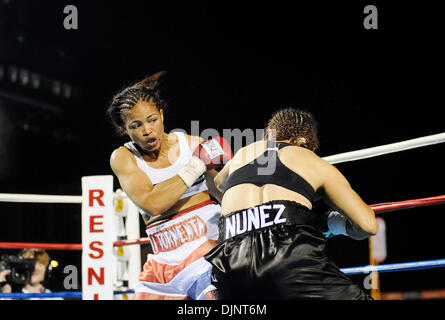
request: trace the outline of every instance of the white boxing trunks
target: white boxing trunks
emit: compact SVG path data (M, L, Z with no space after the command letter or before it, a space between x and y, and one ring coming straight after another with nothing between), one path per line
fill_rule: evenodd
M206 201L176 214L169 221L156 223L148 226L146 232L150 240L154 252L147 255L147 260L139 277L140 282L136 286L134 300L183 300L192 299L197 300L204 299L204 295L215 288L211 283L211 264L203 258L217 243L219 233L218 228L218 220L220 216L220 205L212 201Z

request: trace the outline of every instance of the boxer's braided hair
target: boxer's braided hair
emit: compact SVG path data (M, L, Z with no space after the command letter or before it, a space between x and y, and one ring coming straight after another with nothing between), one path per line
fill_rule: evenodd
M123 117L123 112L132 108L140 101L153 102L158 110L165 110L167 106L166 101L161 96L158 89L160 84L159 78L167 73L165 71L161 71L138 82L122 90L113 97L111 103L106 112L116 130L119 135L125 135L125 123Z
M275 130L276 140L285 140L289 139L291 144L307 148L313 151L317 150L319 146L318 133L318 124L311 113L303 110L291 108L283 108L273 113L272 117L268 121L265 133L267 139L268 137L267 129Z

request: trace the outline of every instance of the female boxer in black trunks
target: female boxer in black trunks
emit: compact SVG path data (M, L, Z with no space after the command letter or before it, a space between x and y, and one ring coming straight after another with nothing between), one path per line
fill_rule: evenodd
M204 257L213 265L212 280L217 289L219 299L371 299L331 262L325 254L326 238L320 230L320 213L312 210L315 199L320 196L334 208L346 215L345 219L338 219L338 215L327 221L332 233L351 235L359 239L375 234L378 226L373 212L362 200L339 171L314 153L318 146L317 125L312 115L304 111L288 108L277 111L269 121L266 130L266 141L259 141L240 149L234 157L215 178L215 184L224 194L221 205L220 231L218 244ZM276 144L273 138L276 134Z

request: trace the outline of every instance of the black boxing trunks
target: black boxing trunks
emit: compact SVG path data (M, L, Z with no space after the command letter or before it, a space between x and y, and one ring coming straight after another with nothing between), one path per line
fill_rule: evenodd
M262 205L232 213L221 217L219 221L219 237L218 244L204 258L212 264L212 284L216 287L219 299L266 299L273 300L296 299L328 299L341 300L358 299L362 300L371 298L349 279L333 262L329 260L325 252L326 239L319 229L317 216L309 209L293 201L272 201Z

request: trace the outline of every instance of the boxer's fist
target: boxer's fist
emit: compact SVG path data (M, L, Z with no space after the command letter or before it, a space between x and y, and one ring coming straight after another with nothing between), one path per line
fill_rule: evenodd
M209 170L222 167L233 157L233 153L230 146L224 138L220 137L216 137L216 138L209 140L203 142L194 150L193 155L203 161L208 171Z
M346 229L346 222L349 220L346 216L335 210L330 207L324 200L319 200L314 203L312 210L316 217L317 225L319 231L321 231L326 238L330 238L334 236L342 234L347 236Z
M196 180L204 173L209 170L221 168L233 157L233 153L228 143L221 136L213 139L202 142L194 151L191 160L183 168L179 170L177 174L184 182L190 188Z

